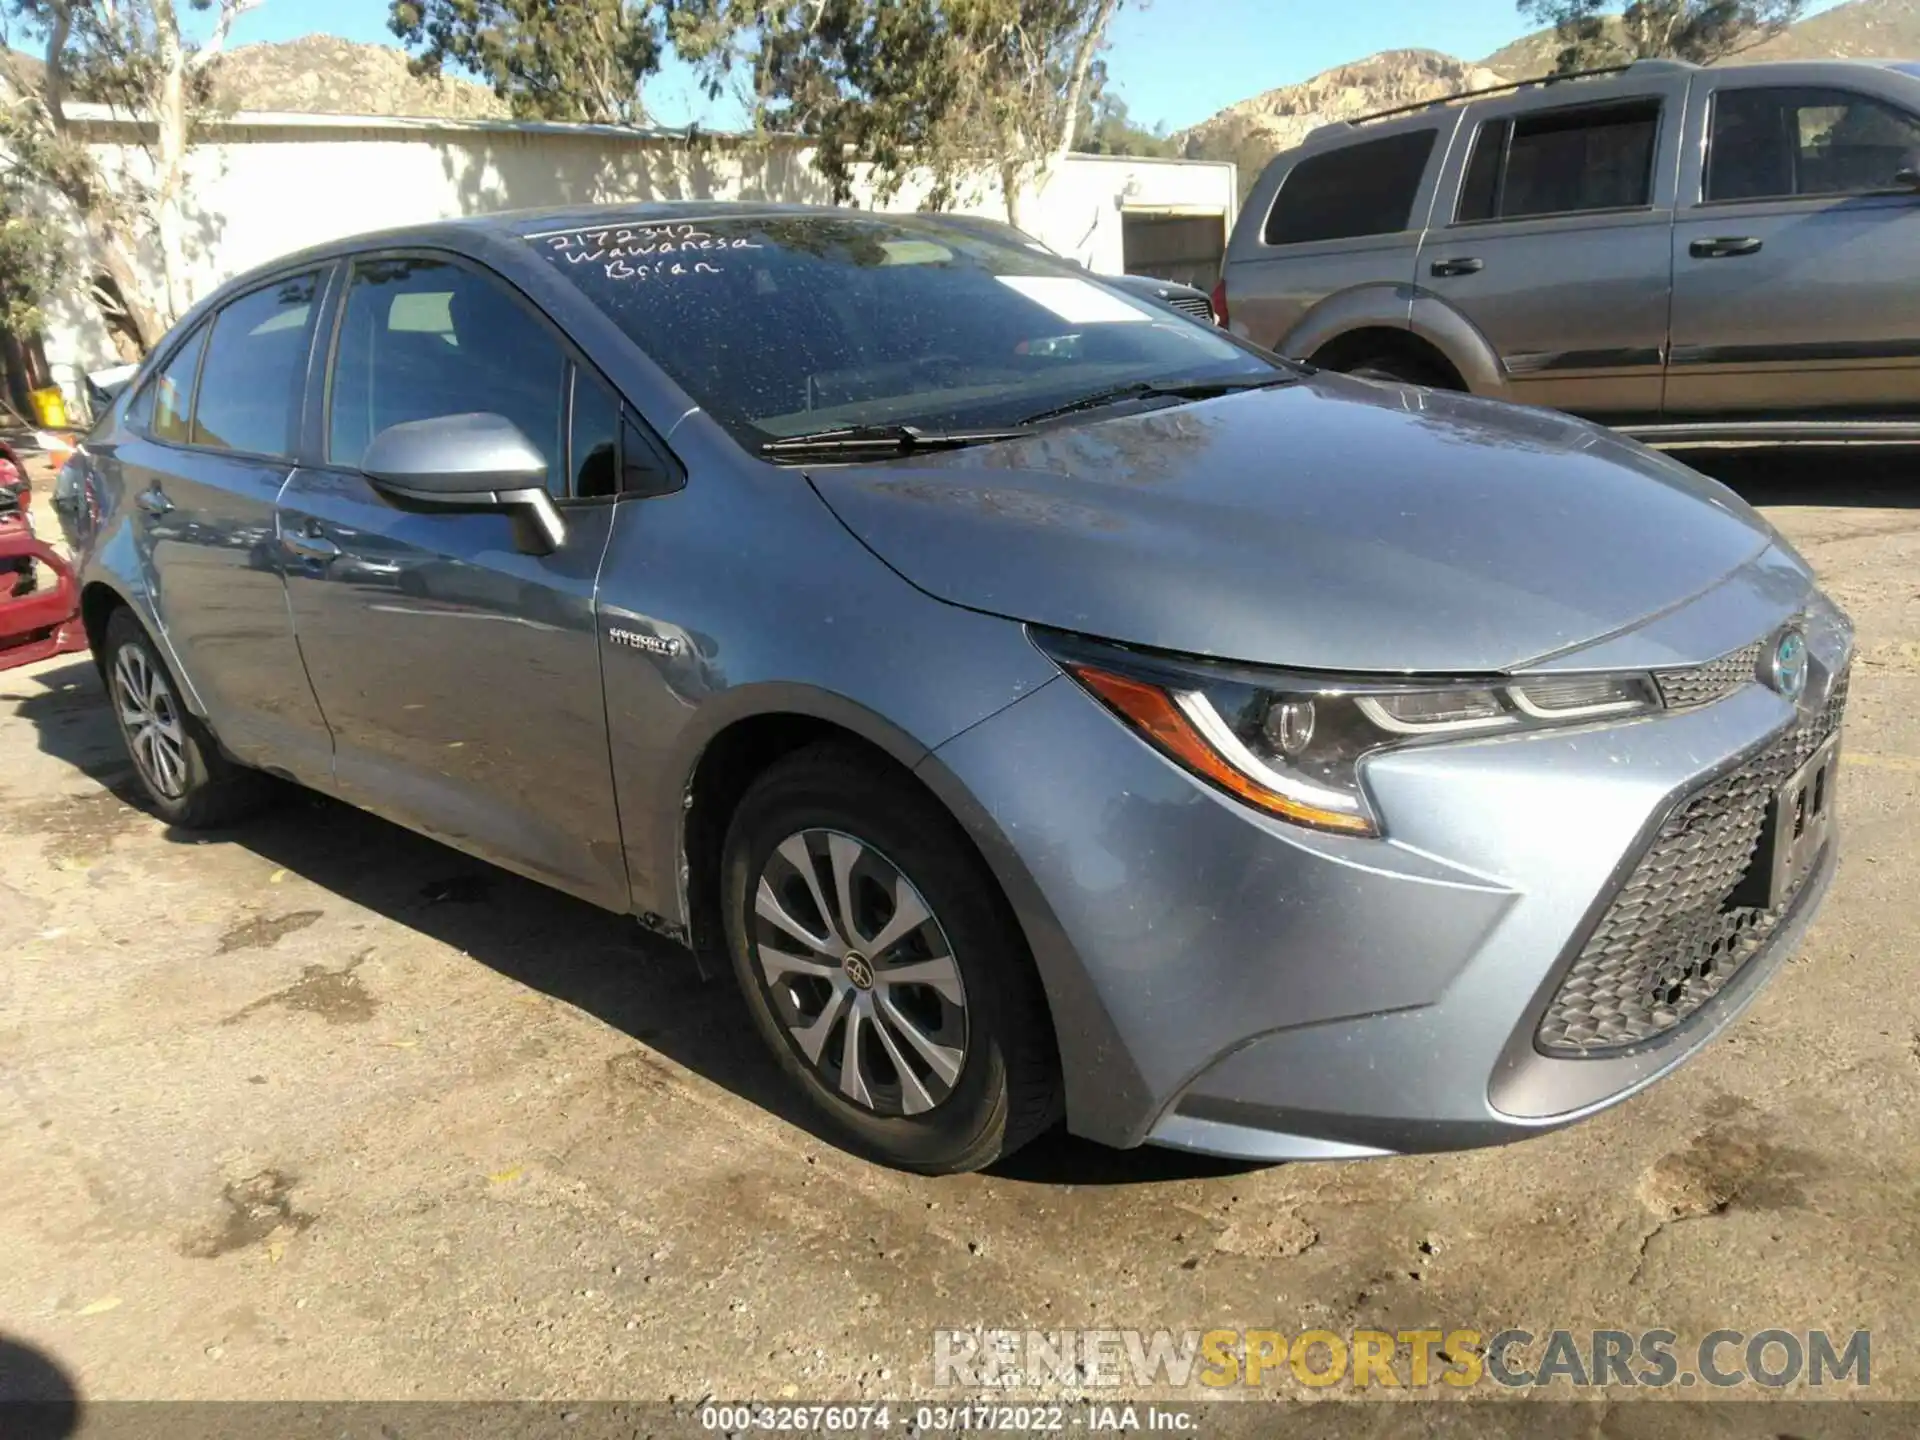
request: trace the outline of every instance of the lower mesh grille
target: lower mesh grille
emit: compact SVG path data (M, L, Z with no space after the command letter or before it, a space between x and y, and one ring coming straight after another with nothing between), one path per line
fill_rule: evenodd
M1786 733L1735 770L1717 778L1675 808L1580 952L1539 1023L1535 1042L1543 1053L1568 1056L1601 1054L1650 1040L1681 1023L1715 995L1765 943L1793 901L1771 910L1728 904L1758 847L1772 795L1842 722L1848 681L1842 674L1820 719Z

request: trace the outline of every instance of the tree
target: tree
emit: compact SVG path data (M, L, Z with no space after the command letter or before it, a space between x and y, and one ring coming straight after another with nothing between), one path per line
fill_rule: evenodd
M0 74L7 92L0 110L0 145L8 160L7 182L18 196L37 186L63 197L80 221L93 299L107 321L143 352L159 341L180 308L181 209L188 153L209 100L208 68L224 47L235 19L262 0L189 0L191 10L215 12L208 38L198 44L184 36L175 0L0 0ZM100 102L151 127L149 175L105 174L68 109L73 100ZM162 276L162 294L152 297L134 265L141 235L153 236ZM14 48L16 35L39 48L44 62L35 68Z
M1534 21L1551 26L1562 45L1555 66L1560 73L1627 63L1644 58L1675 58L1704 64L1755 46L1783 32L1800 18L1807 0L1629 0L1622 6L1618 0L1518 0L1518 10Z
M1149 129L1132 120L1126 101L1107 90L1107 75L1104 61L1095 60L1090 69L1075 131L1074 150L1081 153L1168 158L1177 157L1180 147L1166 132L1164 124Z
M1020 196L1071 150L1093 64L1120 0L683 0L675 0L671 30L677 52L699 66L710 95L741 93L758 125L798 132L816 140L816 164L840 201L851 197L862 165L879 199L891 198L913 177L926 179L933 208L945 208L983 164L995 174L1009 219L1018 224Z
M645 120L642 92L645 80L659 70L668 5L652 0L390 0L389 28L409 50L418 51L410 63L414 75L438 77L449 63L486 81L519 118L635 125Z
M0 326L20 339L29 339L41 333L44 321L43 307L66 273L64 237L58 226L35 208L38 197L12 176L0 177Z

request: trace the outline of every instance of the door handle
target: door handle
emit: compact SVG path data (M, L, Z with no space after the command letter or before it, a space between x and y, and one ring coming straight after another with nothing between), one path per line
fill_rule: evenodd
M281 543L288 552L303 559L324 564L338 557L341 552L340 546L323 535L311 530L306 532L282 532Z
M164 516L175 508L173 503L156 484L141 492L136 498L136 502L143 511L153 517Z
M1693 258L1729 258L1749 255L1759 252L1764 242L1758 237L1711 237L1692 240L1688 249Z
M1478 273L1484 269L1484 261L1474 256L1434 261L1430 267L1431 275L1441 278L1463 276Z

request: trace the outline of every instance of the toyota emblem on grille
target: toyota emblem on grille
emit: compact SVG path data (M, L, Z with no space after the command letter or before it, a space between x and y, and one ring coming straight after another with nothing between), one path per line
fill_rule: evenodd
M1797 701L1805 689L1808 676L1808 658L1805 637L1798 628L1789 628L1778 637L1767 660L1764 677L1768 685L1788 700Z

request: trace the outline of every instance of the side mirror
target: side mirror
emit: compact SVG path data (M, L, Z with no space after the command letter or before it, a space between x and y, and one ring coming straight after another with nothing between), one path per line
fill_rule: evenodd
M565 539L565 524L547 489L547 461L513 422L498 414L478 412L401 423L379 432L368 446L359 466L372 485L384 496L405 510L508 513L516 520L517 544L527 554L551 554Z

